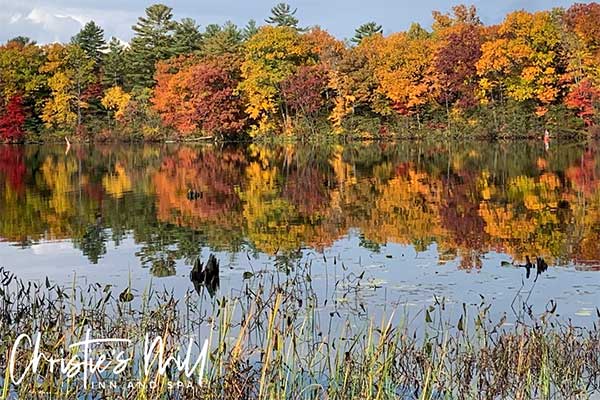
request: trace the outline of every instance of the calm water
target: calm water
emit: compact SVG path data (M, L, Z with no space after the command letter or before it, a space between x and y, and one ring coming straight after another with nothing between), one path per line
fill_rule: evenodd
M66 154L63 146L0 146L0 264L24 279L89 282L124 286L130 278L139 289L149 284L182 292L193 287L189 280L190 263L200 255L205 261L210 253L216 253L221 263L221 295L241 291L245 271L285 274L297 264L310 265L310 280L317 294L332 299L349 313L360 313L363 308L421 310L437 297L445 297L450 304L477 304L483 297L494 305L495 314L512 313L511 303L515 297L526 300L541 314L550 300L557 300L561 317L583 325L594 321L600 295L600 157L593 143L556 144L546 152L541 143L457 143L430 145L411 142L309 146L210 146L154 145L72 147ZM507 262L523 263L526 256L544 258L551 267L535 281L536 272L527 280L525 269L512 267Z

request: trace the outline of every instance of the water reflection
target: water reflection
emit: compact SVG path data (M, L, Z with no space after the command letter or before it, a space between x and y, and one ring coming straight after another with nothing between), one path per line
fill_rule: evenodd
M202 246L218 251L244 250L278 256L283 268L301 254L300 248L324 249L356 227L360 232L360 245L376 252L386 243L410 244L419 252L436 242L441 264L458 258L463 269L481 269L483 256L491 251L509 254L518 263L535 254L551 265L564 265L574 260L583 269L600 265L600 194L597 153L583 144L564 144L547 151L538 143L473 143L427 144L404 142L339 145L235 146L76 146L66 155L62 147L42 146L0 146L0 239L25 247L43 240L69 239L93 264L106 254L108 241L118 244L131 235L139 246L136 256L156 276L173 276L177 259L191 265L198 257Z

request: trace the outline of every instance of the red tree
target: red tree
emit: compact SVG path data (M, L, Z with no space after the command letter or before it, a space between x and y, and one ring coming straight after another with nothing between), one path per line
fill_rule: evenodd
M182 133L187 134L199 129L206 133L213 135L217 134L230 135L237 133L243 129L246 123L246 118L242 101L235 91L239 81L238 75L239 69L236 62L224 57L209 59L194 63L187 59L187 65L178 60L159 64L156 77L157 85L153 100L154 108L160 115L165 124L172 126Z
M481 48L483 40L479 26L470 24L459 24L445 30L434 58L433 66L441 94L440 102L457 103L459 107L464 108L472 107L477 103L475 93L477 82L473 78L476 74L476 64L482 55Z
M282 82L281 87L281 92L285 103L289 110L296 114L311 116L317 113L325 103L323 95L328 83L326 70L321 65L315 66L302 66L292 75Z
M235 76L237 72L217 60L192 66L187 72L187 78L184 85L189 91L193 112L201 130L208 133L230 135L238 133L244 128L246 121L243 102L235 92L238 82Z
M588 126L593 125L593 118L595 114L595 106L600 100L600 89L596 88L589 80L585 79L578 84L568 95L565 100L565 104L570 108L577 110L577 114L584 122Z
M25 135L24 127L25 117L23 106L22 96L13 96L8 102L3 113L0 117L0 140L12 142L21 142Z

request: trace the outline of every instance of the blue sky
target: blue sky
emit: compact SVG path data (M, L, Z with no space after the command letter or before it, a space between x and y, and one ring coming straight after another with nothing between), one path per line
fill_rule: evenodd
M351 37L355 28L361 24L372 20L382 24L386 33L403 30L416 21L428 27L431 22L431 10L448 11L455 4L473 4L478 8L481 19L487 24L498 23L508 11L520 9L536 10L570 6L575 1L555 0L502 0L493 2L488 0L460 1L425 0L400 1L378 0L296 0L288 2L298 10L297 14L303 26L319 25L340 38ZM143 13L145 8L154 2L134 0L61 0L49 1L45 0L29 1L0 0L0 42L18 35L28 36L41 43L57 41L66 41L79 30L84 23L92 19L105 29L107 37L116 36L123 40L129 40L132 34L131 27ZM256 0L181 0L162 2L173 7L176 18L192 17L203 27L210 23L223 23L228 20L243 26L250 18L262 23L272 7L278 1Z

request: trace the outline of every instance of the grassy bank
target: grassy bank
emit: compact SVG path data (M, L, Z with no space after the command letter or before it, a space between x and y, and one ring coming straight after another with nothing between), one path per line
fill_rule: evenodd
M267 274L248 275L240 292L212 300L203 293L188 292L178 297L171 292L149 289L139 292L129 289L116 291L100 285L61 287L46 281L40 284L21 281L7 271L0 271L0 296L1 328L0 363L5 371L1 398L104 398L141 399L186 398L227 399L339 399L586 398L600 392L600 332L597 324L585 329L558 322L551 309L526 324L507 325L490 319L490 306L483 302L473 311L465 306L459 320L449 317L443 299L416 315L371 317L367 309L357 312L356 317L344 316L342 310L323 313L324 301L316 298L304 271L291 273L281 280ZM146 375L141 372L141 354L134 353L132 367L117 375L91 376L89 382L114 382L114 386L85 388L81 374L70 379L45 367L28 373L20 385L10 385L7 365L13 343L19 334L42 331L41 352L73 356L79 349L69 349L67 345L84 336L89 328L95 338L126 338L139 345L146 335L162 337L168 343L166 355L175 355L181 338L190 335L208 339L210 355L202 387L195 385L174 388L169 382L179 381L185 384L198 379L170 369L163 376L156 371ZM33 354L24 347L16 356L16 370L20 375ZM136 382L133 388L126 387L132 381Z

